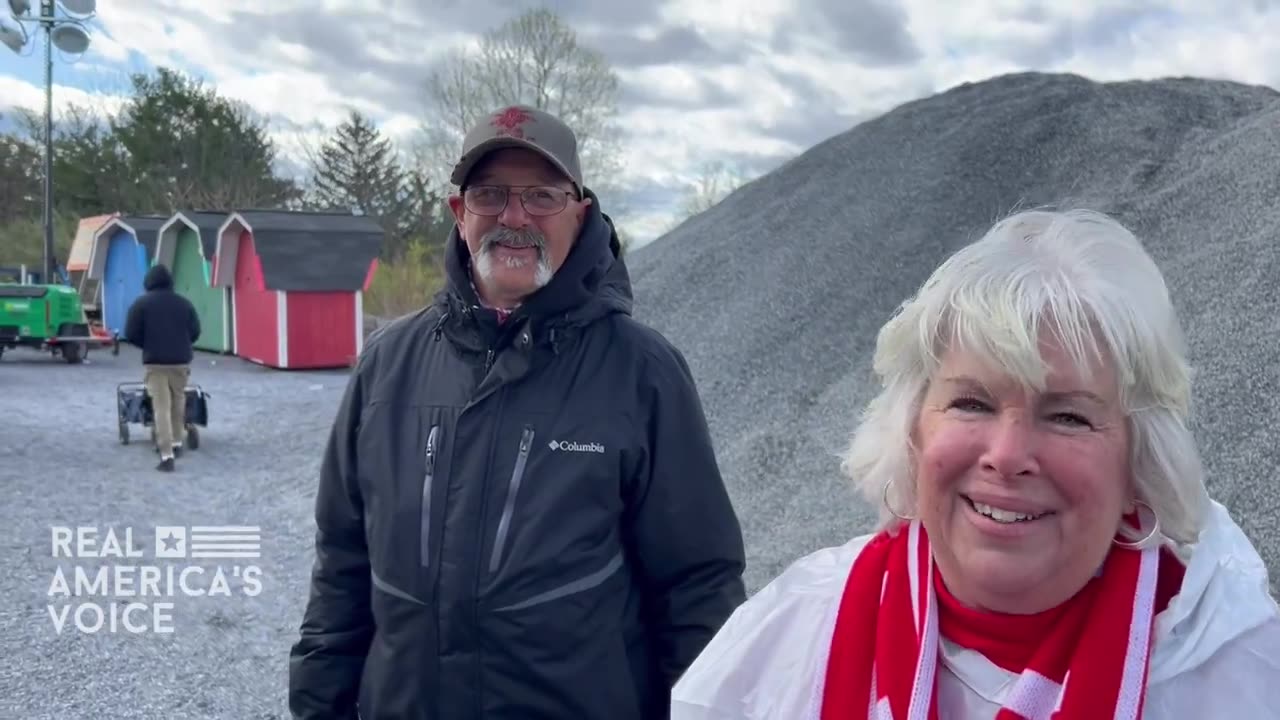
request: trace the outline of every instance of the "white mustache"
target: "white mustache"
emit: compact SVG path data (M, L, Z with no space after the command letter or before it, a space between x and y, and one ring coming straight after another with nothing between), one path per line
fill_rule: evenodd
M524 231L507 228L496 228L484 237L481 248L481 252L487 252L494 246L500 244L518 248L534 247L541 253L545 251L545 238L535 231Z

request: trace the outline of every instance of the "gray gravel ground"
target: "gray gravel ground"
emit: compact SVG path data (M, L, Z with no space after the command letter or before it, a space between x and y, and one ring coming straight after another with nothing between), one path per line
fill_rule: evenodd
M834 461L870 391L868 363L876 329L946 254L1013 208L1072 199L1120 215L1146 239L1166 272L1187 326L1198 374L1196 424L1216 496L1232 508L1273 569L1280 575L1280 208L1280 95L1270 90L1200 80L1099 86L1076 77L1030 75L1001 78L912 103L826 142L630 257L640 317L652 321L685 351L700 384L726 477L746 530L752 591L804 553L865 530L871 514L848 494ZM193 379L214 395L201 449L184 457L173 475L158 474L145 442L121 447L116 438L115 383L140 379L138 355L126 347L119 357L96 351L85 366L71 367L38 354L10 352L0 359L0 479L7 494L0 515L6 541L0 616L0 718L285 718L286 653L297 632L312 554L312 509L318 458L347 373L269 371L232 358L200 355ZM183 568L192 561L151 559L155 525L260 525L262 558L203 562L209 573L190 584L207 589L214 566L260 565L262 593L245 598L242 578L226 575L232 597L175 597L171 634L55 632L47 609L54 570L125 562ZM132 527L144 559L54 559L51 555L50 525Z
M0 476L6 497L0 519L5 531L4 571L0 575L0 656L0 718L217 718L260 719L286 717L285 686L288 648L297 632L311 557L311 507L322 444L346 378L346 371L286 372L267 370L230 357L199 354L191 379L210 393L210 425L201 433L201 447L179 459L175 474L155 472L156 456L146 443L147 429L131 425L132 443L123 447L116 438L116 383L141 380L139 354L125 346L118 357L91 351L88 364L76 367L34 352L9 351L0 360L0 394L6 411L0 429ZM229 595L148 597L47 595L60 565L74 593L76 565L92 573L101 565L201 566L205 574L188 576L187 588L210 591L216 566L222 566ZM260 526L260 558L186 560L153 558L155 526ZM78 632L71 619L59 635L47 608L83 602L173 602L171 633ZM131 529L144 558L52 558L52 525L100 527L99 550L107 527ZM247 566L260 567L261 592L250 598L243 594Z
M1268 562L1274 579L1280 572L1280 201L1280 93L1270 89L1196 79L1100 85L1075 76L1020 74L967 85L909 104L826 141L630 256L638 316L652 322L686 352L706 403L724 473L746 528L750 589L756 589L798 556L866 530L876 511L855 499L838 471L835 454L843 448L873 390L869 363L879 327L942 260L1010 211L1048 204L1080 204L1113 213L1139 233L1166 274L1186 327L1197 372L1195 426L1208 466L1211 493L1230 508Z

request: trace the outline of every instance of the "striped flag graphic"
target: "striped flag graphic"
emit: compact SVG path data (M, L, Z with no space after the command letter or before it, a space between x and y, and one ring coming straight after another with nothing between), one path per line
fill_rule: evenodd
M192 526L188 535L189 558L259 558L261 549L260 526Z

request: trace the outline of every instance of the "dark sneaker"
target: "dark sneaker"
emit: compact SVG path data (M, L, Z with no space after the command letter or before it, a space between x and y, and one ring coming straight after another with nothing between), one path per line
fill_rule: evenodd
M163 458L160 463L156 467L157 470L163 472L173 472L175 468L175 463L174 458Z

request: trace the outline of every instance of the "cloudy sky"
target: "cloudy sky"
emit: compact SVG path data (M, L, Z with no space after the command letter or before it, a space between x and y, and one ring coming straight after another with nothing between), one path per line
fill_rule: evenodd
M99 0L99 17L92 21L93 46L82 58L55 58L55 109L68 101L113 108L127 88L129 74L167 65L200 77L225 95L244 100L266 116L286 158L298 158L303 143L315 143L353 107L370 115L397 141L410 142L425 113L424 79L439 56L535 5L553 9L575 29L580 41L605 53L620 79L626 215L618 219L640 243L668 229L687 189L709 162L727 162L749 176L763 173L821 141L895 105L966 82L1018 70L1071 71L1101 80L1187 75L1223 78L1280 87L1280 0L672 0L552 0L543 3L502 0ZM0 113L10 106L44 107L39 42L19 56L0 46ZM0 24L15 25L0 10Z

